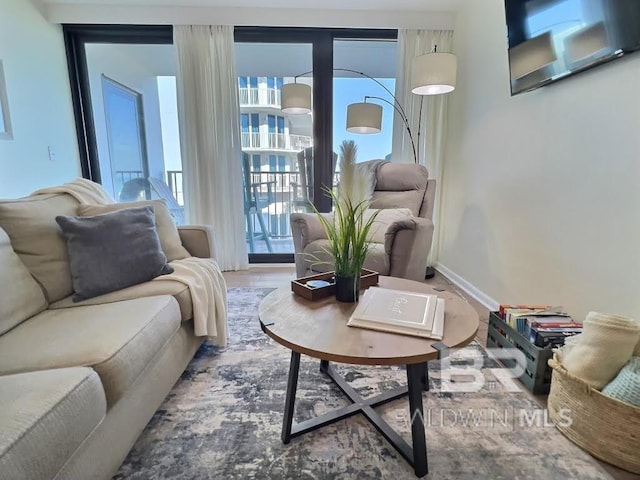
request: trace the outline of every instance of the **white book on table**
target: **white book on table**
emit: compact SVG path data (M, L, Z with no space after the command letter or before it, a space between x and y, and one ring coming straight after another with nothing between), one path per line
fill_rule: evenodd
M444 299L439 299L436 295L372 287L365 291L347 324L351 326L434 339L442 339L444 327Z

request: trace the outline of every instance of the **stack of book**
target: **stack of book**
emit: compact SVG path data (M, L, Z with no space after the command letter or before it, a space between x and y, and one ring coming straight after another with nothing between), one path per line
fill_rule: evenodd
M563 346L566 338L582 332L582 324L574 321L569 314L563 312L561 308L549 306L519 305L500 305L499 316L510 326L520 333L528 337L531 343L542 348Z
M436 295L418 293L381 288L371 287L362 294L358 304L347 324L351 326L439 340L443 339L444 329L444 300Z

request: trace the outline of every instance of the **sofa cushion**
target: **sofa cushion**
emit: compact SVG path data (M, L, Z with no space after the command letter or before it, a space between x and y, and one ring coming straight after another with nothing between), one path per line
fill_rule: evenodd
M106 415L106 399L98 375L90 368L66 368L4 376L0 377L0 432L0 479L25 479L36 480L53 478L66 461Z
M26 267L12 248L8 235L0 227L0 284L2 288L0 292L0 335L26 319L38 313L47 307L47 303L41 288L33 278Z
M0 337L0 375L74 366L91 366L99 375L103 385L109 408L118 400L180 326L180 313L176 300L170 296L156 296L107 304L44 311L27 320Z
M156 226L162 249L166 256L169 262L174 260L187 258L191 255L182 245L178 231L165 200L152 200L144 201L112 204L106 205L80 205L78 208L78 215L83 216L93 216L133 207L147 206L151 206L154 210L156 221Z
M314 255L323 261L330 261L331 257L324 252L323 249L329 249L329 241L326 239L320 239L307 244L304 250L305 257L309 268L314 272L325 272L334 270L333 265L324 263L316 264L310 256ZM384 244L371 243L369 252L367 254L363 267L377 272L381 275L388 275L390 266L389 263L389 258L385 251Z
M79 203L68 194L48 194L27 197L15 200L0 200L0 227L4 229L10 238L13 249L45 291L48 302L60 300L73 292L66 242L61 230L55 220L56 215L75 215Z
M167 263L167 259L162 250L155 225L155 215L151 206L144 206L116 211L91 217L57 216L56 220L66 235L74 290L74 300L80 300L97 296L151 280L159 275L172 273L173 269Z
M181 319L184 322L193 319L193 308L191 296L189 289L185 284L172 280L166 280L162 279L162 281L152 281L146 282L85 300L74 302L71 296L49 305L49 309L57 309L78 306L96 305L116 302L124 300L130 300L148 296L169 295L173 296L177 301L180 309Z

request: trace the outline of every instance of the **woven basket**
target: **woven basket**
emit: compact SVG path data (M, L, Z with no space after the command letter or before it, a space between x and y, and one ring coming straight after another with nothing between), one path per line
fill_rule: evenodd
M553 370L551 386L548 402L549 417L563 434L573 442L599 459L631 472L640 474L640 408L614 399L604 395L570 373L559 363L556 354L548 362Z

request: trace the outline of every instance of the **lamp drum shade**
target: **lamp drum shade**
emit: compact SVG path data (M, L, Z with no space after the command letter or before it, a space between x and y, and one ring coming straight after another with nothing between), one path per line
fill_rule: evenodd
M285 113L294 114L304 114L312 112L311 99L311 88L309 85L300 83L290 83L282 85L281 96L281 111Z
M350 104L347 109L347 121L346 128L348 132L355 133L365 134L370 133L378 133L381 131L382 117L382 106L375 104L362 102Z
M412 63L411 86L412 93L419 95L437 95L451 92L455 89L457 70L457 60L455 55L448 53L428 53L414 58Z

